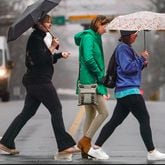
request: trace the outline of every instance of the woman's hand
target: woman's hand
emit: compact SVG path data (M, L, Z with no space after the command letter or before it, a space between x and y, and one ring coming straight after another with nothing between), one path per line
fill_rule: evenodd
M69 57L70 56L70 52L62 52L62 57L65 59Z
M50 46L49 50L53 53L55 49L59 46L59 39L57 38L52 38L51 46Z
M57 38L52 38L52 41L51 46L55 48L56 49L59 44L59 39Z
M110 94L108 93L107 95L103 95L103 97L105 100L109 100L110 98Z
M147 60L149 56L149 54L147 50L144 50L141 54L141 56L145 58Z

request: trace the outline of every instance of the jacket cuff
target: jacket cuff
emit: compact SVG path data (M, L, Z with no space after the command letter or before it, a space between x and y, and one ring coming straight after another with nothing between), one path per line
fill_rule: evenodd
M57 59L64 57L62 55L62 52L58 53L53 54L57 57Z

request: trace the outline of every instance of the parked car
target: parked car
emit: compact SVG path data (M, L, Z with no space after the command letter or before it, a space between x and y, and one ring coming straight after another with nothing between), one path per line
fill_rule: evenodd
M15 64L14 63L10 58L10 55L8 46L7 41L5 36L0 36L0 96L2 101L5 102L6 102L10 100L9 83L10 83L11 71L13 68Z

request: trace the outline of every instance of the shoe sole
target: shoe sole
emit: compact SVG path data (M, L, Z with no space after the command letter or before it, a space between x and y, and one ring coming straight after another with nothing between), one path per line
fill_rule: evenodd
M81 152L81 150L79 149L76 149L72 150L65 150L60 152L60 154L72 154Z
M72 161L72 154L66 153L68 154L63 154L59 153L61 154L58 153L58 154L54 156L54 160L59 161Z
M16 155L19 154L19 151L17 151L14 149L10 149L0 144L0 149L2 154Z
M147 159L148 162L158 161L162 161L165 160L165 158L161 158L163 159Z

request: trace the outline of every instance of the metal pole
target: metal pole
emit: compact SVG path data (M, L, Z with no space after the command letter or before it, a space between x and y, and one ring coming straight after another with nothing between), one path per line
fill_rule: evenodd
M144 50L147 50L147 46L146 35L146 31L144 29Z

